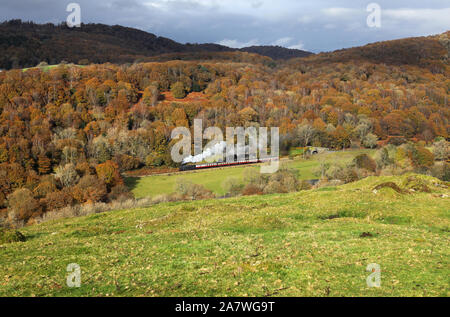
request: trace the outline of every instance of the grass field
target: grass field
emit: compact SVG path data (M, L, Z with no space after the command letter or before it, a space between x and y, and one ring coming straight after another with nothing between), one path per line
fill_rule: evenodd
M398 194L391 189L384 189L374 194L373 188L383 182L393 181L400 185L407 176L399 177L372 177L359 182L342 186L282 195L262 196L157 205L146 209L127 210L94 215L82 218L59 220L22 229L27 238L26 242L0 245L0 296L449 296L450 259L449 240L450 219L449 188L433 187L433 193ZM74 262L81 266L81 288L66 287L66 266ZM374 262L381 266L381 288L368 288L366 266ZM430 184L437 181L423 176Z
M250 168L259 169L259 166L245 166L241 167L207 170L182 174L164 175L157 175L140 178L127 178L126 183L137 198L152 197L163 194L169 194L175 191L176 180L180 178L188 180L194 183L203 185L208 189L220 196L226 194L222 184L229 178L236 178L244 182L243 176L245 170ZM319 178L313 172L320 165L320 161L324 160L328 162L337 162L346 163L351 161L357 155L363 153L374 154L374 150L356 150L354 151L338 152L318 155L309 160L298 159L293 161L282 162L288 167L298 169L300 174L300 179L307 180Z

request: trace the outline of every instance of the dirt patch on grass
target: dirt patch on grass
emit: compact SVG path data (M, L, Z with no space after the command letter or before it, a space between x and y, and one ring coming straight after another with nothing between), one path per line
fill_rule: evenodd
M360 234L360 238L370 238L374 237L374 234L373 234L369 232L364 232Z
M409 193L398 186L398 185L392 182L385 182L387 183L383 183L375 187L373 190L377 192L383 189L388 188L389 188L400 194L405 194Z
M362 211L352 210L341 210L337 212L337 213L329 215L323 215L318 217L319 219L324 220L332 220L342 218L349 218L362 219L366 217L367 213Z

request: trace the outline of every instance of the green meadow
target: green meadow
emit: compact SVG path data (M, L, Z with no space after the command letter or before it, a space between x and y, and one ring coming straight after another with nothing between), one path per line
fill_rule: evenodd
M409 174L401 177L372 177L352 184L288 194L162 204L143 209L123 210L70 219L57 220L21 229L28 241L0 244L0 296L245 296L317 296L321 297L362 296L449 296L450 258L449 246L450 210L448 186L430 177L416 176L426 182L432 191L426 193L414 192L400 194L390 188L373 191L376 186L386 182L396 182L402 189ZM67 288L67 265L76 262L81 268L81 288ZM365 279L372 273L365 270L372 262L381 266L381 288L369 288Z
M222 184L229 178L234 178L239 179L243 184L245 181L243 172L247 169L260 169L260 166L245 166L243 167L237 167L207 170L168 175L156 175L139 178L127 178L126 183L132 190L136 198L151 197L163 194L169 194L175 191L175 188L177 179L185 179L190 181L195 184L200 184L220 196L226 194ZM320 166L321 162L326 162L331 163L335 162L342 163L349 163L358 155L363 153L374 154L374 150L354 150L348 151L321 154L306 160L299 157L293 161L286 160L281 163L290 168L298 169L300 179L305 180L317 179L318 177L314 171Z

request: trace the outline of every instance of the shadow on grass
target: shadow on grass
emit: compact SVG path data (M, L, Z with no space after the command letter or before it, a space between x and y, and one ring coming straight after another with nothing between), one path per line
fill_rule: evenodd
M133 177L126 177L124 181L126 186L128 187L130 191L133 191L137 186L139 182L139 178Z

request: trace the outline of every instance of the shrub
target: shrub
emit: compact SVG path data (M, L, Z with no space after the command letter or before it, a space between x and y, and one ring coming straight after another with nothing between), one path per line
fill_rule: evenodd
M261 195L263 194L263 190L259 187L253 184L248 184L243 190L242 194L245 196Z
M17 190L12 194L8 196L8 217L10 221L14 224L19 224L23 222L25 223L29 220L34 216L40 215L40 206L37 200L33 198L33 193L28 189L22 188Z
M164 163L164 156L158 153L152 153L152 154L147 156L146 159L146 166L151 167L159 167L163 165Z
M100 180L102 180L106 185L110 187L110 188L123 183L123 181L119 173L119 168L117 164L111 161L106 161L105 163L97 165L96 170L98 176Z
M57 190L56 182L53 176L51 175L47 175L43 177L38 185L34 190L33 193L35 197L41 198L45 197L48 194Z
M448 142L446 140L442 139L443 140L440 140L435 143L434 144L433 152L437 161L438 160L444 161L448 159L450 154Z
M429 167L433 166L434 162L434 154L424 147L419 145L415 145L417 146L413 146L410 153L410 157L415 167Z
M376 152L375 159L376 164L379 169L383 169L393 164L394 162L391 158L388 149L385 147Z
M408 141L403 137L391 137L388 142L388 144L398 146L405 144Z
M371 133L370 133L364 137L362 141L364 147L372 149L376 148L378 143L378 137L375 135Z
M244 172L243 178L250 184L261 189L262 192L264 190L263 189L267 184L269 180L269 176L267 174L263 174L259 173L256 169L245 169Z
M406 148L408 146L404 145L396 149L397 150L395 156L395 165L399 167L404 169L408 169L412 170L412 167L413 163L411 159L408 155L408 152Z
M244 179L248 180L248 185L244 188L243 193L245 195L258 195L263 193L267 194L295 192L299 189L298 171L294 169L282 168L275 173L270 175L266 174L260 174L257 170L251 169L244 171Z
M264 190L264 194L287 193L288 192L281 182L273 180L272 180L265 186Z
M344 167L337 163L333 163L335 164L329 164L324 174L326 178L331 180L336 179L338 179L339 175Z
M105 183L94 175L87 175L82 177L79 182L76 186L72 188L72 197L79 203L83 203L89 201L95 202L98 201L102 201L106 199L107 192L107 188Z
M450 182L450 164L446 162L438 162L431 168L431 172L432 176L437 178L446 182Z
M75 165L70 163L71 164L66 164L64 167L60 166L56 168L55 175L56 179L58 179L64 187L69 187L74 185L78 182L79 178Z
M137 169L140 165L140 163L139 159L133 157L128 155L122 154L117 154L119 155L115 155L113 159L114 163L116 163L120 171L123 172Z
M134 199L134 197L133 193L129 191L128 187L122 184L115 186L111 189L111 191L108 195L108 199L110 202L114 201L118 201L122 202L127 200Z
M174 202L181 201L185 199L181 194L177 193L173 193L171 194L167 194L159 195L153 198L152 203L157 204L161 203Z
M312 189L313 185L312 187L311 183L305 180L301 180L298 189L300 191L308 190Z
M70 192L70 189L65 188L64 190L52 192L47 194L44 201L47 207L47 210L55 210L60 209L73 204L74 200Z
M239 179L235 178L228 178L223 184L223 188L226 192L228 196L233 197L237 196L241 194L243 189L244 189L244 185Z
M298 191L300 183L298 177L298 170L293 169L281 168L277 173L273 174L269 177L261 175L259 179L253 184L258 186L262 189L265 194L284 193L294 192Z
M376 162L370 156L366 154L360 154L362 155L358 155L354 160L354 163L358 168L365 169L371 172L376 172L377 166Z
M182 99L186 97L186 91L183 83L181 82L177 82L171 86L171 91L175 99Z
M431 183L421 178L414 175L410 176L402 182L402 187L410 191L420 192L431 193L431 189L430 187Z
M337 179L347 184L347 183L351 183L357 181L361 178L359 174L357 169L353 167L345 167L339 171Z
M192 182L182 179L178 179L176 182L176 192L181 195L186 199L192 200L196 200L214 198L214 196L212 192L201 185L193 184Z
M26 238L21 232L14 230L0 229L0 244L3 244L17 242L25 242L26 240Z
M94 174L95 172L96 171L92 168L91 167L88 162L81 162L76 165L76 170L78 174L82 177L88 175Z

